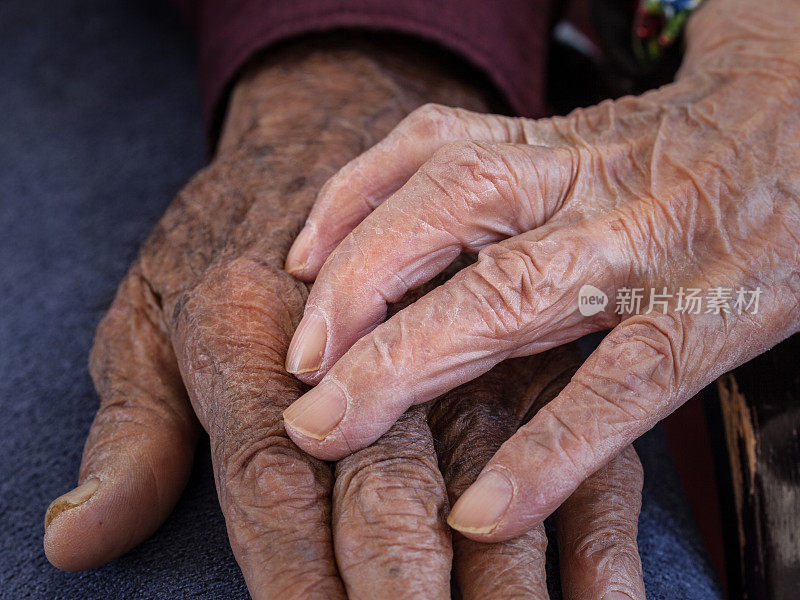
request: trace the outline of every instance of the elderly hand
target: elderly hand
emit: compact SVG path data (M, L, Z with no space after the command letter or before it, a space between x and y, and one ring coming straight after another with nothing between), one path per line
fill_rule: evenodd
M183 190L146 243L98 330L90 367L102 402L87 440L77 488L52 502L46 516L45 549L52 564L70 570L90 568L115 558L150 535L169 514L186 482L200 425L209 433L219 498L234 552L253 598L449 598L452 562L464 598L546 597L542 530L479 552L465 539L452 540L444 519L450 502L476 475L490 455L537 406L557 392L574 368L574 356L565 351L505 366L433 406L429 426L427 406L413 409L374 445L332 467L299 451L285 434L279 413L302 393L302 386L282 368L284 357L308 289L281 270L292 237L301 226L320 183L414 108L429 98L481 107L479 95L412 53L404 61L374 47L335 50L324 46L316 52L297 46L256 65L236 84L217 158ZM635 539L642 473L631 449L580 489L559 516L564 586L598 596L616 591L644 598ZM489 435L472 424L492 425ZM440 440L440 460L434 450L434 439Z
M114 558L149 536L171 511L189 475L199 425L208 431L219 498L236 558L254 598L344 598L344 587L335 560L330 522L333 476L330 466L301 452L285 435L280 412L303 392L302 384L283 370L284 356L307 295L307 287L282 271L285 255L321 184L342 165L376 141L413 108L432 98L481 107L478 95L426 62L426 69L415 67L419 59L394 60L392 51L374 48L342 49L298 45L259 62L240 79L232 98L217 158L182 190L145 244L98 329L89 367L102 401L84 450L78 488L54 501L46 515L45 550L51 563L68 570L91 568ZM430 549L442 554L442 523L420 523L419 539L436 538ZM365 567L381 557L365 557Z
M584 479L717 376L761 352L800 329L800 37L800 13L778 0L708 0L689 23L687 56L675 83L644 95L612 101L559 118L531 121L428 106L413 113L379 144L349 164L325 185L287 260L285 269L306 281L316 280L287 358L287 368L305 382L318 384L284 413L288 433L299 446L318 458L337 459L378 439L403 412L473 378L507 358L534 354L594 331L614 328L563 391L499 449L475 483L456 504L448 521L476 541L506 540L531 529L563 502ZM761 290L758 311L713 300L700 310L661 305L658 295L681 290ZM641 314L616 314L613 306L586 318L577 309L580 288L588 283L614 298L618 289L644 289ZM381 325L388 304L435 275L464 251L480 251L477 262Z

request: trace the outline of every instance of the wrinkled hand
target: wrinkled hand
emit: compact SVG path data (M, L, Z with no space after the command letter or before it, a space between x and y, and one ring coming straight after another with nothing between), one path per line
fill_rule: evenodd
M562 592L564 598L597 598L605 600L644 600L645 592L636 540L642 485L642 469L633 447L629 446L608 464L583 482L555 513ZM475 480L484 465L507 437L515 432L520 424L557 393L567 382L572 370L563 371L564 361L570 362L569 353L555 351L537 357L507 361L480 378L455 390L431 409L431 426L438 435L440 459L452 502ZM453 533L454 577L464 600L523 598L541 600L548 599L545 569L546 534L542 524L513 539L491 544L480 543ZM397 438L395 448L406 441ZM529 378L519 376L529 372ZM375 445L382 445L383 437Z
M325 185L287 260L286 269L305 281L316 280L287 358L287 368L315 387L283 414L292 440L317 458L337 459L376 440L403 412L479 375L507 358L537 353L596 330L613 329L562 392L498 450L476 483L452 509L450 525L479 541L509 540L539 523L614 455L720 374L758 354L800 328L800 145L800 13L772 0L709 0L690 21L687 55L676 83L640 96L606 102L564 117L532 122L428 105L409 116L383 141L347 166ZM650 290L676 293L680 288L761 290L758 311L714 310L647 310ZM620 315L611 307L589 318L577 311L579 288L592 284L612 298L623 288L645 289L641 315ZM480 251L478 261L383 324L387 305L435 275L464 251Z
M307 287L282 271L285 255L321 184L341 166L377 140L412 109L432 97L479 106L477 96L431 67L425 73L376 49L315 51L297 46L258 65L242 78L234 92L217 158L181 192L145 244L98 329L89 367L102 401L84 450L78 488L52 503L46 518L45 549L51 562L65 569L91 568L116 557L150 535L169 514L186 482L200 425L208 432L219 497L234 553L255 598L344 597L344 589L336 566L330 528L333 477L330 466L299 451L284 433L280 412L303 392L301 384L283 370L284 356L307 295Z
M92 568L116 557L149 536L170 513L188 477L200 425L209 433L218 492L234 552L254 598L344 598L449 598L453 543L444 519L452 499L473 479L490 455L543 398L554 394L574 367L574 356L564 352L516 366L517 376L508 365L442 400L428 425L427 406L412 410L373 446L336 464L335 479L329 465L300 452L286 436L279 413L304 390L283 368L284 356L307 294L306 287L281 270L285 255L321 183L345 162L371 144L414 107L431 98L481 107L476 95L430 67L418 71L370 49L371 60L354 51L289 51L257 66L242 78L234 92L217 159L182 191L146 243L99 328L90 367L102 401L84 450L78 488L54 501L46 516L45 550L52 563L67 570ZM565 585L600 597L608 590L624 590L633 598L644 597L635 539L642 471L630 449L604 475L586 483L559 520ZM456 580L465 598L545 597L543 533L539 531L478 553L466 540L455 538ZM442 447L440 473L431 427ZM473 422L493 427L490 433L475 430Z

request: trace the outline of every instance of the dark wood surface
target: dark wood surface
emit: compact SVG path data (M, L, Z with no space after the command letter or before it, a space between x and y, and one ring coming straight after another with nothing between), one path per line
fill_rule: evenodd
M770 351L721 378L704 393L705 403L716 461L725 540L727 568L731 598L753 600L800 600L800 335L795 335Z

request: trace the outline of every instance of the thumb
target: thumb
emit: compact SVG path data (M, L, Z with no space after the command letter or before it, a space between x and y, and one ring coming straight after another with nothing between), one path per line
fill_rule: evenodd
M184 390L172 348L162 326L159 300L142 276L133 271L125 279L111 308L99 326L90 360L90 369L101 399L101 405L90 430L83 454L78 486L52 502L45 516L44 548L49 561L58 568L71 571L95 568L119 556L151 535L170 513L189 476L198 427Z

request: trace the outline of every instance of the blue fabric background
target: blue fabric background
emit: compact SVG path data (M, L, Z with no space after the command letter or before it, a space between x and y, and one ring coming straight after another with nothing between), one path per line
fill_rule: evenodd
M191 44L169 9L157 0L4 0L0 5L0 393L0 599L189 598L247 598L243 580L231 554L213 486L207 444L200 444L194 474L175 512L151 540L110 565L89 573L62 574L47 563L41 545L43 513L50 500L74 486L82 447L97 402L85 364L94 329L136 249L179 187L204 163L204 147ZM720 596L658 430L638 444L647 477L640 535L649 599L708 599Z

